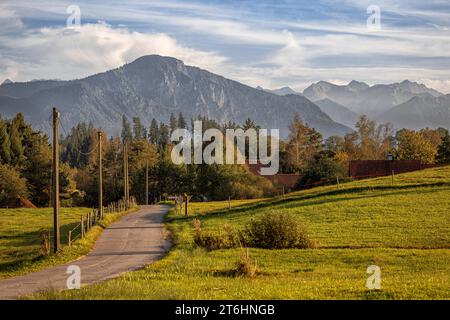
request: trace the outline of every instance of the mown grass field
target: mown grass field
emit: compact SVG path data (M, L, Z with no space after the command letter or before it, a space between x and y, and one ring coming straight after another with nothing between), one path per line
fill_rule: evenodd
M100 224L92 228L83 240L77 239L69 249L67 242L68 231L71 230L79 223L81 215L84 215L93 209L85 208L61 208L60 216L61 238L62 249L59 253L46 256L41 255L40 234L41 230L51 230L51 236L53 236L53 208L41 208L39 209L0 209L0 278L8 277L40 270L41 269L70 261L88 253L94 245L95 241L100 234L103 228L123 215L122 213L107 216Z
M191 216L186 218L173 211L168 215L167 224L173 235L175 245L166 257L143 270L129 273L107 282L73 291L47 292L37 298L86 299L450 299L450 166L395 176L393 186L390 177L351 182L340 186L327 186L290 194L285 197L247 202L233 202L233 208L229 211L227 202L191 203ZM240 260L242 249L227 249L211 251L196 247L194 243L192 221L194 217L200 219L204 230L221 233L227 223L238 231L253 218L257 218L268 212L288 212L307 228L309 236L319 245L314 249L269 250L250 248L250 258L259 270L255 278L232 276L230 272ZM382 290L370 291L366 288L367 267L374 264L381 268Z

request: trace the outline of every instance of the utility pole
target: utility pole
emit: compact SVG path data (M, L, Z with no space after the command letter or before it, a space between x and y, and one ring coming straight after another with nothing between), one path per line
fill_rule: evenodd
M127 203L127 207L129 207L130 203L129 204L130 200L129 183L129 159L128 152L129 152L128 148L128 144L127 143L126 162L126 177L127 191L127 195L126 199Z
M53 107L53 171L53 198L52 196L54 219L54 253L57 253L60 247L60 222L59 218L60 214L59 193L59 150L58 133L59 117L59 113L57 109Z
M102 132L98 130L98 164L99 168L98 177L98 207L100 219L103 218L103 192L102 188L103 184L102 169Z
M128 187L129 189L128 178L128 147L127 142L124 142L124 198L126 207L128 207L129 197L129 192Z
M149 190L149 186L148 169L148 159L146 162L146 186L145 191L146 193L145 198L145 202L147 206L149 203L148 194Z

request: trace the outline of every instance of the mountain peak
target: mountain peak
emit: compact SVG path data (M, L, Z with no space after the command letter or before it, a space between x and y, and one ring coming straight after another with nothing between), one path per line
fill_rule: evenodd
M287 86L284 86L284 87L277 89L273 90L273 92L276 92L281 95L294 94L300 94L291 88Z
M2 83L1 85L4 85L13 83L14 82L9 79L5 79Z
M65 128L73 126L80 122L91 123L102 128L109 134L115 134L124 114L129 118L139 115L145 126L150 126L150 119L167 122L171 113L176 114L182 112L185 117L194 119L201 115L222 123L231 121L238 122L249 117L264 128L279 128L281 137L288 137L288 126L296 112L300 113L304 121L314 127L325 136L342 135L351 132L350 128L335 122L317 106L299 94L289 94L284 96L266 93L238 82L193 66L186 65L178 59L154 55L141 57L123 66L74 81L58 82L36 82L21 86L16 84L0 87L0 96L9 96L17 99L0 100L0 111L9 117L18 112L23 112L43 131L50 130L45 120L50 105L57 105L62 115Z
M405 79L407 80L404 80L398 84L399 86L408 88L415 87L424 87L424 85L422 84L418 84L417 82L413 82L409 80Z
M176 61L183 62L173 57L157 55L158 54L151 54L149 55L145 55L138 58L133 61L133 62L146 61L158 61L162 60L167 61Z
M264 89L263 87L259 86L257 86L256 89L282 96L293 94L296 95L300 95L302 94L298 92L287 86L286 86L276 89L270 90L272 89Z
M326 81L321 80L316 83L315 84L315 85L322 86L331 86L335 85L331 83Z
M348 83L347 87L354 90L364 90L369 88L370 86L367 84L366 83L354 80L352 80L352 81Z
M158 55L152 54L153 55L148 55L142 56L127 64L124 66L136 66L139 68L148 65L168 65L180 67L185 66L183 61L180 60L172 57Z

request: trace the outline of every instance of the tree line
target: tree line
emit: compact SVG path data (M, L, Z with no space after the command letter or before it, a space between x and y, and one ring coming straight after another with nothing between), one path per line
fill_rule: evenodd
M289 127L290 134L287 140L281 144L281 167L284 173L300 173L301 177L297 185L299 187L323 180L340 178L344 179L348 178L348 168L350 160L385 160L389 154L399 160L419 160L423 163L428 164L433 163L450 164L450 138L448 130L443 128L433 129L426 128L417 131L408 129L402 129L395 132L391 123L379 124L365 116L361 116L355 126L356 130L343 136L334 136L324 139L320 133L303 122L298 113Z
M38 131L33 130L31 126L25 122L23 115L19 113L14 118L9 120L0 118L0 206L13 206L17 204L18 196L31 199L34 204L38 206L43 206L48 205L51 195L51 187L52 152L48 137L44 134ZM67 196L67 192L71 188L69 176L70 176L70 167L64 163L61 167L61 191L63 196Z
M215 200L262 197L271 195L277 191L269 180L253 175L247 171L243 165L174 165L169 157L173 146L170 141L170 133L177 128L186 128L190 126L181 113L176 116L172 114L168 124L153 119L149 128L144 127L139 116L131 119L123 116L121 133L107 138L104 134L102 139L104 198L106 203L119 200L123 197L124 174L123 160L124 144L128 144L130 191L142 204L145 199L145 186L147 167L149 174L149 196L151 201L158 200L162 197L169 195L187 193L199 200ZM22 113L10 120L2 119L0 123L0 206L14 206L17 202L17 196L28 198L37 206L48 206L51 200L52 148L46 135L38 131L33 130L31 126L25 122ZM100 129L91 124L79 123L68 132L60 137L61 157L60 177L61 181L61 200L63 206L93 206L97 203L98 167L98 137L97 133ZM200 116L189 121L192 128L194 120L202 121L204 130L211 128L225 129L230 127L239 128L238 124L230 122L224 126L213 120ZM257 127L252 120L248 119L243 123L243 128Z
M173 164L170 155L173 146L170 140L170 133L177 128L193 128L194 120L202 121L203 131L213 127L225 133L226 129L261 129L253 120L247 119L241 124L230 122L223 124L203 116L187 121L182 114L171 114L168 123L152 119L150 127L146 128L139 117L128 118L123 116L121 133L110 137L103 135L102 152L103 156L105 203L120 200L123 195L123 155L124 143L129 146L130 191L142 204L145 198L145 185L147 166L149 174L149 198L153 201L168 195L187 193L194 196L194 200L217 200L261 197L276 194L280 190L265 178L251 174L244 165ZM301 173L298 187L325 179L347 178L349 160L384 159L391 153L396 159L409 159L420 160L424 163L450 163L450 137L447 129L424 129L417 131L405 129L394 132L391 124L378 124L364 116L359 119L355 131L347 134L343 137L335 136L324 139L318 131L304 123L297 113L289 127L289 138L280 141L280 173ZM0 206L12 206L17 203L17 196L28 198L37 206L49 205L51 198L52 152L48 137L25 122L23 115L19 113L12 119L0 119ZM80 123L59 139L61 147L61 166L60 171L62 205L82 205L93 206L97 203L98 137L97 133L100 129L90 124ZM248 158L248 148L244 154Z

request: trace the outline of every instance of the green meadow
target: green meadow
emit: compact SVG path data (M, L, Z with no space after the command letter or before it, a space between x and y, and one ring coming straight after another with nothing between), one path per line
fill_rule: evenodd
M60 217L61 234L60 237L62 250L56 254L42 255L41 246L40 232L50 230L52 237L53 219L53 208L25 209L21 209L0 209L0 278L8 277L28 273L74 260L77 258L86 254L91 250L102 229L125 214L127 212L122 213L107 215L101 223L93 227L82 240L78 238L73 243L71 247L67 246L68 238L68 232L79 224L81 215L85 215L93 209L85 208L61 208ZM49 239L52 244L53 238Z
M338 186L327 186L289 194L284 197L254 201L232 201L232 208L228 209L228 202L190 203L190 215L186 217L172 210L168 216L166 223L172 235L174 246L165 258L139 271L127 273L115 279L96 285L84 287L80 290L42 293L33 298L66 299L450 299L450 166L394 176L394 182L388 177L349 182ZM308 236L318 244L315 249L293 249L273 250L249 248L250 263L258 270L254 277L236 276L232 272L242 255L243 248L214 250L209 251L194 244L193 219L200 219L204 231L220 234L226 227L240 230L253 219L257 219L269 212L290 214L307 230ZM370 264L381 267L381 290L370 290L366 288L367 268Z

